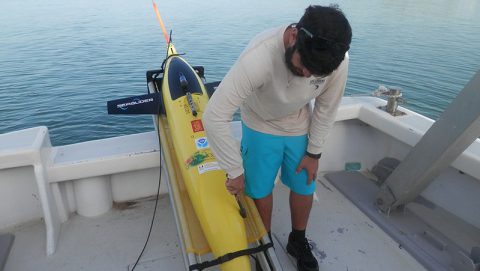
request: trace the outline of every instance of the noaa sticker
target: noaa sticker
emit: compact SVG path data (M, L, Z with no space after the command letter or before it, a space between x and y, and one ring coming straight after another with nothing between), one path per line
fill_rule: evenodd
M195 140L196 147L198 150L208 148L209 146L208 141L206 137L201 137L196 139Z
M220 170L220 168L217 162L208 162L201 164L197 166L199 174L203 174L210 171L216 170Z

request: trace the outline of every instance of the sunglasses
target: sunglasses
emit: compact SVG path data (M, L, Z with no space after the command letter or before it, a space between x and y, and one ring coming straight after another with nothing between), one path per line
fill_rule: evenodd
M306 29L302 27L301 26L298 30L303 32L312 42L311 44L314 49L322 51L323 50L332 49L345 52L349 50L349 45L331 40L321 36L316 36Z

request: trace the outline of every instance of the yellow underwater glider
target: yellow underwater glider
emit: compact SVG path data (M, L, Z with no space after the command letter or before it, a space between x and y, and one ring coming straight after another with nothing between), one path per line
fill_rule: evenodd
M162 149L164 165L162 169L166 170L169 190L187 270L201 270L218 265L224 271L251 271L251 262L248 255L255 255L256 270L281 270L270 241L252 200L241 196L238 200L225 189L226 174L219 166L210 149L201 119L208 100L218 82L204 84L204 74L203 67L193 67L178 54L165 28L155 3L153 3L156 15L167 43L167 55L160 70L147 71L147 82L149 94L116 100L108 102L108 114L153 114Z

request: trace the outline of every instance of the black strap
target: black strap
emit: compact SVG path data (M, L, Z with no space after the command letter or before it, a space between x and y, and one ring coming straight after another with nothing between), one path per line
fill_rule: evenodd
M206 268L221 264L239 257L253 254L268 250L269 248L273 247L273 242L268 242L270 243L265 244L252 248L250 248L234 252L228 253L213 260L195 264L191 265L189 268L190 271L197 270L201 271L202 270Z

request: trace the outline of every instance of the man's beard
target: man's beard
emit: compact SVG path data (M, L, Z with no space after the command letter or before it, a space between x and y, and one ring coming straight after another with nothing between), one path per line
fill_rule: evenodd
M285 53L285 61L288 68L294 75L299 76L304 76L303 73L299 73L297 68L293 65L292 60L293 55L295 51L295 45L286 48Z

